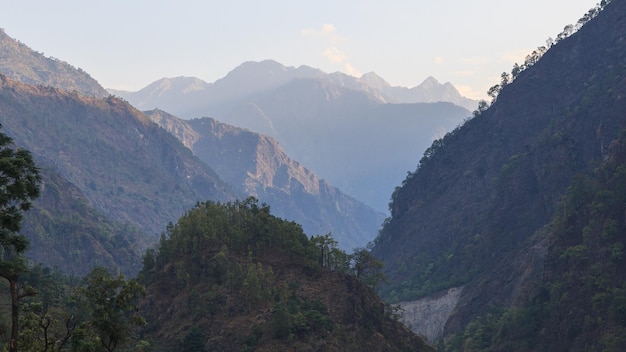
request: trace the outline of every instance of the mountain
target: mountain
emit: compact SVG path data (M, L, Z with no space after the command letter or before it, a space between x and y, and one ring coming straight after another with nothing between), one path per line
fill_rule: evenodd
M310 78L322 76L323 72L306 66L295 67L286 67L272 60L266 60L259 62L246 62L235 68L224 77L212 83L208 83L193 77L163 78L136 92L129 92L112 90L111 92L130 102L140 110L151 110L157 108L185 118L195 118L203 116L219 115L224 112L230 110L232 106L250 97L270 91L296 78ZM211 107L209 114L207 111L207 107Z
M43 53L36 52L24 44L10 37L0 27L0 73L15 80L28 84L50 86L60 88L69 91L75 91L86 96L105 97L109 94L99 83L83 70L75 68L69 64L58 59L45 57Z
M396 86L392 86L374 72L366 73L359 78L338 72L328 74L320 70L306 66L294 67L287 67L273 60L266 60L258 62L246 62L235 68L224 77L210 84L195 77L162 78L135 92L108 89L110 93L122 97L141 110L151 110L157 108L167 111L186 119L204 116L218 116L229 111L233 105L241 104L245 100L252 100L255 96L265 94L296 79L325 79L337 85L379 96L384 102L399 103L450 102L471 111L476 109L479 102L462 96L451 83L440 84L434 77L429 77L419 85L411 88Z
M267 136L221 123L211 118L184 120L175 117L160 110L145 112L155 122L176 136L204 162L212 166L222 179L227 180L243 194L253 196L270 205L275 215L292 220L302 225L307 234L316 235L331 232L342 249L349 250L363 246L375 237L384 218L383 214L377 212L343 193L299 163L289 158L275 139Z
M373 83L373 73L360 79L340 73L327 74L307 67L287 68L271 60L258 63L246 63L214 83L205 85L205 90L187 89L193 80L180 78L169 81L162 80L139 92L121 96L141 108L153 109L157 107L184 118L205 116L215 118L219 121L273 137L278 141L288 154L343 191L380 212L386 212L390 195L397 184L417 163L414 156L426 149L432 140L452 129L471 113L467 110L451 103L403 103L408 100L418 99L414 93L426 91L427 83L434 87L438 84L433 78L403 95L399 87L391 87L380 78L379 84L387 87L385 95ZM434 90L446 90L444 85ZM142 100L139 95L152 97ZM389 103L386 99L392 99L397 103Z
M169 228L156 250L147 252L140 278L148 291L140 308L149 323L140 335L150 337L161 350L199 351L203 350L236 351L435 351L420 338L393 318L393 310L384 304L372 289L364 285L359 278L344 271L323 266L324 248L315 238L309 238L297 224L276 217L266 208L249 199L242 202L219 204L208 202L198 204ZM325 261L333 260L339 258L329 254ZM330 253L340 255L334 248Z
M593 350L608 346L624 346L623 324L608 324L614 328L593 342L597 326L607 317L590 308L606 309L611 305L602 300L610 290L619 302L624 285L622 275L608 270L606 282L579 281L576 286L563 277L571 292L563 291L555 278L566 271L575 276L603 266L602 250L578 248L588 261L571 267L566 259L577 256L576 241L602 237L597 227L576 227L577 216L569 216L565 228L570 239L563 242L558 226L563 204L576 187L580 174L592 174L603 162L612 158L610 151L625 127L626 47L622 35L626 29L626 1L611 1L601 13L597 7L579 21L586 23L578 32L560 40L539 58L530 58L512 82L504 86L491 106L432 145L424 154L417 170L409 175L393 196L390 215L371 253L385 262L389 283L381 293L387 300L403 303L418 320L426 304L441 307L430 320L441 323L427 328L441 331L431 338L446 337L446 350L463 350L463 346L482 346L472 350L538 350L541 345L547 350ZM524 334L525 341L542 341L546 344L513 348L491 343L492 332L502 339L518 339ZM618 251L624 240L612 236L609 228L605 240L616 249L615 264L624 263ZM605 197L623 197L622 186L604 192ZM534 304L559 301L568 303L558 309ZM515 321L519 326L508 325L491 332L486 330L506 321ZM544 319L539 312L543 309L564 313ZM598 220L590 207L586 218L579 215L581 222ZM620 214L613 225L622 228L623 204L616 211ZM574 207L588 207L584 197ZM477 317L492 317L492 325Z
M360 80L370 87L378 91L388 102L401 103L445 102L450 102L471 111L475 110L478 105L477 101L462 96L454 86L448 82L442 84L433 77L429 77L417 86L410 88L398 86L392 86L379 76L372 72L362 75Z
M355 90L335 84L324 79L297 79L279 88L266 96L246 105L246 111L269 117L265 120L257 119L257 125L262 121L271 121L261 131L276 138L288 154L343 191L379 211L385 211L394 186L418 163L414 156L426 149L433 139L458 125L470 113L464 109L449 103L388 104L383 102L379 97L360 90ZM244 120L240 116L249 116L236 109L234 115L223 115L219 119L240 126Z
M137 227L139 231L127 229L128 234L135 232L147 234L147 238L134 239L142 251L146 244L154 243L157 234L162 232L168 224L197 202L209 199L225 201L239 196L217 176L214 171L196 157L174 137L151 121L147 117L124 101L111 97L105 99L82 96L75 92L68 92L56 88L27 85L0 75L0 119L4 133L12 138L17 145L30 151L39 167L51 169L65 181L56 181L60 192L71 192L86 200L82 202L110 220L92 226L110 226L111 222L126 226ZM80 241L70 243L75 247L66 247L66 256L71 256L74 250L83 251ZM47 211L56 215L57 203L51 202ZM87 226L70 235L82 238L80 231L87 231Z

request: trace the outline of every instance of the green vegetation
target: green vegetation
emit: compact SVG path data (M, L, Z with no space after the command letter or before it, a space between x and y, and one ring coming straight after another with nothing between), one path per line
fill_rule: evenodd
M27 238L19 233L24 212L30 208L32 200L39 196L39 185L40 177L30 154L27 150L14 148L11 138L0 132L0 255L0 276L8 281L11 300L11 333L9 347L9 352L17 352L18 346L19 300L35 293L28 287L20 288L18 281L20 277L27 269L24 253L29 245Z
M625 243L626 223L624 216L624 205L626 201L626 131L613 145L617 147L610 158L596 169L593 175L580 174L573 180L551 223L552 245L547 260L546 275L532 298L525 304L494 312L476 319L466 327L464 332L447 338L439 343L440 351L536 351L540 350L597 351L623 351L626 347L626 275L623 271L626 260L623 252Z
M387 317L398 313L389 307L387 314L381 310L382 303L376 303L374 291L359 283L361 281L375 288L383 277L380 271L382 264L370 255L369 248L360 248L351 256L336 248L336 241L329 235L307 237L298 224L274 217L266 205L259 205L255 198L229 203L205 202L188 211L177 223L168 226L157 248L146 251L139 280L126 280L122 274L112 275L106 268L96 267L83 279L67 276L56 269L28 265L24 259L18 285L23 288L19 308L19 335L13 344L8 343L3 347L27 352L44 351L110 352L132 348L137 351L149 351L153 345L163 344L179 351L197 351L235 348L244 351L255 350L258 346L270 344L328 347L328 343L359 345L354 326L346 330L340 317L346 316L337 309L354 309L361 318L354 318L354 324L370 331L391 333L390 327L399 328ZM164 320L156 317L163 312L157 305L177 306L182 302L181 311ZM207 337L215 338L215 323L220 332L218 347L207 348ZM173 336L164 340L152 338L163 327ZM8 337L9 329L5 319L0 319L0 336ZM332 296L310 285L321 285L336 291ZM341 298L340 307L334 306L334 316L328 304L338 304L328 297ZM162 296L178 297L174 303ZM354 306L348 307L346 302L354 299ZM179 328L185 328L186 333L178 335ZM337 287L330 286L331 282L342 283ZM0 316L7 316L8 312L0 310ZM407 342L401 339L393 343L402 344ZM251 325L246 322L253 318L256 322ZM342 285L353 288L346 292ZM151 294L150 299L143 298L146 293ZM349 341L341 341L350 335Z
M202 346L207 349L252 351L262 346L306 346L322 350L334 346L359 346L359 339L371 339L355 334L389 333L390 326L400 326L389 317L397 315L397 311L377 300L374 290L384 278L381 272L382 263L373 257L368 248L358 248L351 256L340 250L330 234L309 237L304 234L300 225L272 216L269 207L253 198L229 203L209 202L199 203L181 217L177 223L168 226L156 249L148 250L144 258L144 267L139 276L147 288L148 295L155 305L146 311L146 318L150 323L145 329L145 334L162 336L163 342L173 344L181 350L188 350ZM165 321L161 314L169 314ZM350 328L346 327L346 320L350 321Z
M88 312L87 321L77 327L78 331L83 332L83 339L72 338L72 346L79 344L83 347L88 339L93 339L92 345L99 343L107 352L111 352L127 341L133 325L141 326L146 324L145 319L137 313L137 304L140 297L145 294L145 288L134 280L126 280L121 274L116 277L112 276L105 268L98 267L94 269L85 279L85 285L77 289L78 300L81 305L80 313Z

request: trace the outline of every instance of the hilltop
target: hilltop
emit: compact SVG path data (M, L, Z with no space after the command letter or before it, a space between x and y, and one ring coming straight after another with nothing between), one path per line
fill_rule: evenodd
M150 323L145 331L164 349L189 348L192 342L209 350L284 351L433 351L423 340L392 318L393 313L379 298L372 289L364 285L360 279L347 273L349 259L346 254L328 245L328 238L320 237L307 238L298 224L273 217L266 206L260 206L255 199L250 198L242 202L226 203L205 202L188 211L175 225L169 227L156 250L147 253L140 279L147 284L147 295L141 308Z

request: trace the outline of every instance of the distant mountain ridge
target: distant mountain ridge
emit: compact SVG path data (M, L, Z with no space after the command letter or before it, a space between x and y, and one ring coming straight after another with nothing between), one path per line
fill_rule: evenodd
M413 169L418 162L413 157L428 147L432 140L453 128L471 114L467 109L449 102L413 103L420 99L437 100L436 96L427 96L426 91L436 94L447 94L450 85L441 85L431 78L411 90L391 86L373 74L365 74L362 80L339 72L330 74L304 66L298 68L286 67L274 61L267 60L262 62L248 62L236 68L225 77L211 84L204 84L193 78L163 79L138 92L120 96L142 109L150 110L155 107L183 118L211 117L225 123L267 135L276 139L289 155L344 192L381 212L385 212L393 189L409 170ZM385 87L380 92L377 87Z
M274 89L296 78L314 78L323 76L324 72L305 66L295 67L286 67L274 61L268 60L260 62L246 62L240 65L226 75L211 84L194 77L163 78L152 83L137 92L114 90L110 92L128 101L139 109L145 111L157 108L169 112L186 119L195 118L210 115L216 115L215 113L207 114L203 112L209 105L218 115L243 99Z
M69 91L76 91L81 94L88 96L99 97L107 97L109 94L99 83L83 70L75 68L69 64L58 59L46 57L41 53L34 51L24 44L10 37L0 27L0 74L3 74L11 78L28 84L50 86L60 88Z
M141 110L149 110L159 108L187 119L200 117L204 114L198 110L210 105L219 112L211 115L219 115L220 105L274 89L288 83L294 79L327 79L338 85L367 92L380 97L382 103L405 103L450 102L471 111L477 108L478 101L463 97L451 83L440 84L434 77L429 77L420 84L412 88L392 86L374 72L366 73L359 78L338 72L328 74L308 66L287 67L273 60L266 60L259 62L245 62L231 71L224 77L212 83L193 77L162 78L135 92L110 89L108 91L127 100Z
M451 130L470 114L467 110L449 103L383 104L380 98L362 91L340 86L324 79L297 79L254 102L241 107L222 119L238 126L254 123L258 130L276 138L288 154L346 193L381 211L385 211L394 187L417 163L413 153L420 153L439 135Z
M384 215L347 196L299 163L289 158L273 138L222 123L210 118L183 120L159 110L145 112L155 122L176 136L202 160L213 167L221 178L228 181L242 193L257 197L261 201L270 204L274 213L283 218L292 220L302 225L308 235L317 235L331 232L341 248L350 251L356 247L362 247L375 237L384 218Z

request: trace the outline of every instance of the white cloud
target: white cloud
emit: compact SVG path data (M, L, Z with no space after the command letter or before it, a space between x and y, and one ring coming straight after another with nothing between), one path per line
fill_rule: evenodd
M324 56L329 59L332 63L339 64L340 64L344 63L347 59L347 55L342 51L338 48L334 46L331 46L324 51Z
M326 47L321 54L328 59L332 64L341 66L347 75L360 76L359 71L355 69L348 56L345 51L340 48L340 44L346 41L336 33L336 27L331 24L325 24L319 29L304 29L300 31L302 36L321 41Z
M362 75L360 71L356 70L352 65L350 62L344 64L344 68L347 74L348 74L355 77L359 77Z

